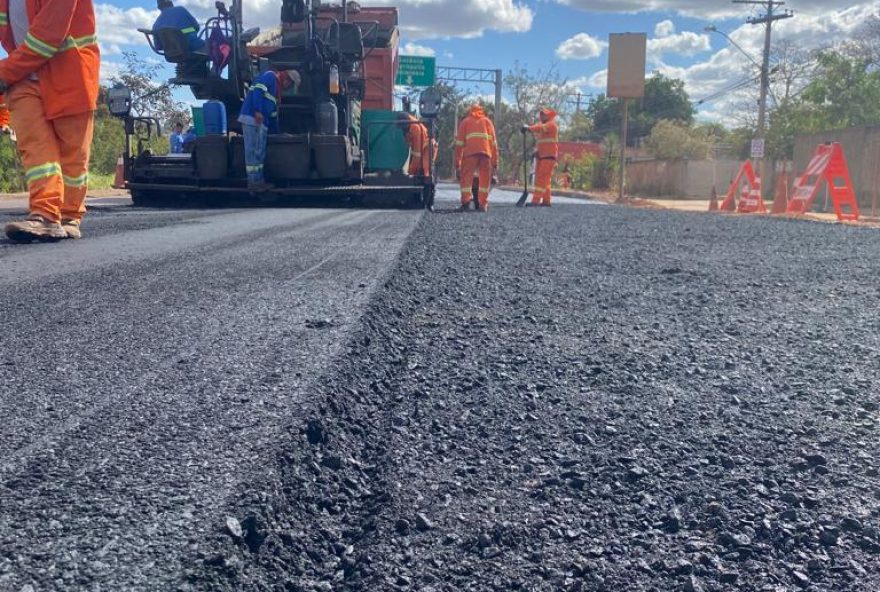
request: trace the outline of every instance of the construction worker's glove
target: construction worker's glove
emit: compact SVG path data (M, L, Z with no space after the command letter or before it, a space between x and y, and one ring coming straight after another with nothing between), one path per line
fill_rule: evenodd
M0 93L5 93L8 89L8 85L6 81L2 80L0 80Z
M528 125L523 125L521 128L521 132L524 134L530 131L530 129Z

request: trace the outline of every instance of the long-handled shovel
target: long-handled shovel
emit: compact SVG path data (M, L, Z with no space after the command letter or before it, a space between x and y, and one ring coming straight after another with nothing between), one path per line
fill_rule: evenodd
M524 191L520 198L516 204L516 207L524 207L529 196L528 179L528 165L527 142L527 134L525 130L522 132L523 144L523 162L524 184Z

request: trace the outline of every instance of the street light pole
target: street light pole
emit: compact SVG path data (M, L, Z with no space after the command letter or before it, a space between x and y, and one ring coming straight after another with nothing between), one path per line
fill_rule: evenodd
M772 35L772 26L774 22L794 17L791 12L775 13L777 8L785 5L785 2L777 0L732 0L734 4L759 5L766 8L766 13L758 17L747 19L747 24L761 24L765 25L763 57L761 65L761 77L760 94L758 108L758 121L755 139L763 143L766 137L767 104L770 82L770 59ZM765 189L769 186L767 172L766 159L763 155L760 160L760 175L762 183L762 192L766 195Z

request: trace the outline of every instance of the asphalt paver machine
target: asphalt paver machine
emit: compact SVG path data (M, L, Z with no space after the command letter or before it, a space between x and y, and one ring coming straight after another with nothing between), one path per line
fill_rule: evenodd
M408 152L404 138L405 127L413 123L392 110L399 38L396 8L368 9L349 1L336 6L323 5L319 0L282 0L280 29L260 34L259 30L242 28L242 0L233 0L229 8L217 1L217 14L204 24L205 49L192 51L184 33L178 29L142 30L152 48L176 69L170 84L189 87L196 99L223 103L227 124L226 133L200 134L182 154L154 155L142 135L160 131L160 122L133 114L131 91L121 86L109 91L110 111L125 121L124 178L135 205L150 206L178 205L193 200L220 205L245 200L261 203L337 202L359 205L373 202L394 207L433 207L436 180L431 153L430 174L409 175L403 171ZM236 121L250 84L262 71L296 70L301 82L283 93L278 104L280 133L269 136L265 168L268 186L255 192L248 189L240 124ZM426 89L420 97L420 115L430 134L429 150L434 150L434 122L440 108L440 95L433 89ZM378 72L370 64L381 64Z

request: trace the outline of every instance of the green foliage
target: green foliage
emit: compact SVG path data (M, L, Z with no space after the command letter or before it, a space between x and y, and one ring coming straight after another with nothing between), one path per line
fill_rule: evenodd
M571 141L584 142L589 141L594 138L594 123L590 116L585 112L581 111L573 114L565 128L561 133L561 138L565 141Z
M654 127L646 142L646 147L652 156L659 159L705 159L710 157L713 141L710 128L691 127L676 121L666 120L660 120Z
M90 163L90 171L94 174L112 174L115 170L117 160L122 154L124 150L124 130L122 121L110 114L108 108L104 105L100 105L95 115L94 135Z
M770 114L767 138L769 156L779 159L789 159L793 157L794 142L798 135L863 125L876 124L880 119L880 72L870 66L868 61L834 51L827 51L819 55L816 68L809 83L800 95L783 103Z
M15 145L8 134L3 134L0 138L0 192L20 192L26 190L20 159Z
M148 61L133 52L124 52L123 57L125 64L119 75L110 79L111 85L121 84L130 88L133 96L132 105L133 113L140 116L156 117L163 126L170 127L171 123L179 121L188 126L191 118L187 106L173 99L171 84L156 84L155 80L159 79L162 73L162 65Z
M620 148L621 142L619 137L615 134L610 134L605 139L605 149L603 157L596 162L593 183L596 188L607 189L617 186L620 175Z
M575 160L570 158L565 160L563 164L563 170L571 174L572 182L572 188L586 191L593 188L598 164L598 158L592 154L585 154L580 158Z
M658 73L649 78L646 83L645 95L643 99L630 102L628 131L629 145L634 145L637 140L649 135L658 121L665 119L676 121L689 125L694 122L695 110L684 87L684 81L670 78ZM587 114L594 124L593 137L599 139L611 133L618 133L622 125L622 115L621 102L617 99L608 98L604 95L600 95L589 104Z

